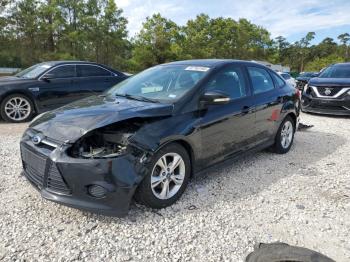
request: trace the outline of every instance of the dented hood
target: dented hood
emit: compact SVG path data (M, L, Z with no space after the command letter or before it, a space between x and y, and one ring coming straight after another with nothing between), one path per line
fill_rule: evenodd
M88 98L81 100L55 110L43 114L36 119L30 124L30 128L42 133L46 137L59 141L73 143L85 134L95 129L99 128L121 121L133 118L146 118L172 115L173 105L171 104L153 103L133 100L120 97L115 98L102 96L93 96Z

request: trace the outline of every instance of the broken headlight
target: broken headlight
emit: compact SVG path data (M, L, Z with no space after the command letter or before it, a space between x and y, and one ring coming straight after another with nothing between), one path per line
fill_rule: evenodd
M111 129L105 128L106 129L96 130L91 132L79 140L69 149L68 154L73 157L78 158L84 158L88 159L95 158L113 158L119 156L123 154L127 151L127 147L129 143L128 138L133 135L137 127L138 126L128 126L121 128L116 129L110 128Z

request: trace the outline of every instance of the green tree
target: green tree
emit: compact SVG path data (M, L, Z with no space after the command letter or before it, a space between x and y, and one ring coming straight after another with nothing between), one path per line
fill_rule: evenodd
M172 21L163 17L159 14L155 14L151 17L147 17L146 22L144 22L141 30L134 40L133 60L132 62L138 66L134 70L140 70L154 65L172 61L177 59L177 53L178 45L177 41L180 36L179 33L179 27Z
M340 35L339 34L338 38L342 44L344 48L345 52L345 61L349 61L349 48L348 44L350 40L350 36L349 33L345 33Z

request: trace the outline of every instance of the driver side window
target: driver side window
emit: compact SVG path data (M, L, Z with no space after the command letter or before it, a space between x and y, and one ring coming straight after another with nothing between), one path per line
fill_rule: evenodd
M217 91L227 95L232 99L238 99L247 96L246 89L246 83L243 72L241 67L235 66L228 66L216 74L209 82L206 88L207 91Z

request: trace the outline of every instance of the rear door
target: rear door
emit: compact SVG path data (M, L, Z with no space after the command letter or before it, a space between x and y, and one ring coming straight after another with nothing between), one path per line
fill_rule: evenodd
M256 113L256 119L255 123L256 129L256 139L255 143L258 144L272 139L275 133L276 125L276 121L278 121L280 113L282 108L283 100L283 96L280 95L271 74L265 68L252 66L248 66L247 68L251 83Z
M105 91L119 82L124 79L122 77L118 76L114 73L100 66L94 65L80 64L82 65L77 65L78 84L81 90L82 96L87 96L96 93L100 93Z
M255 133L255 119L253 103L250 93L247 76L242 66L235 65L229 65L214 75L207 85L205 91L215 91L223 93L229 96L231 100L228 104L220 105L209 105L204 113L200 123L202 146L201 158L204 165L209 165L214 162L219 161L230 155L243 151L249 148L251 144L251 140Z
M76 82L76 69L75 65L58 65L44 74L44 75L39 78L38 88L38 93L37 100L40 105L41 110L44 111L50 110L64 105L73 101L76 99L76 91L75 93L77 87ZM44 79L50 75L49 79L45 80Z

